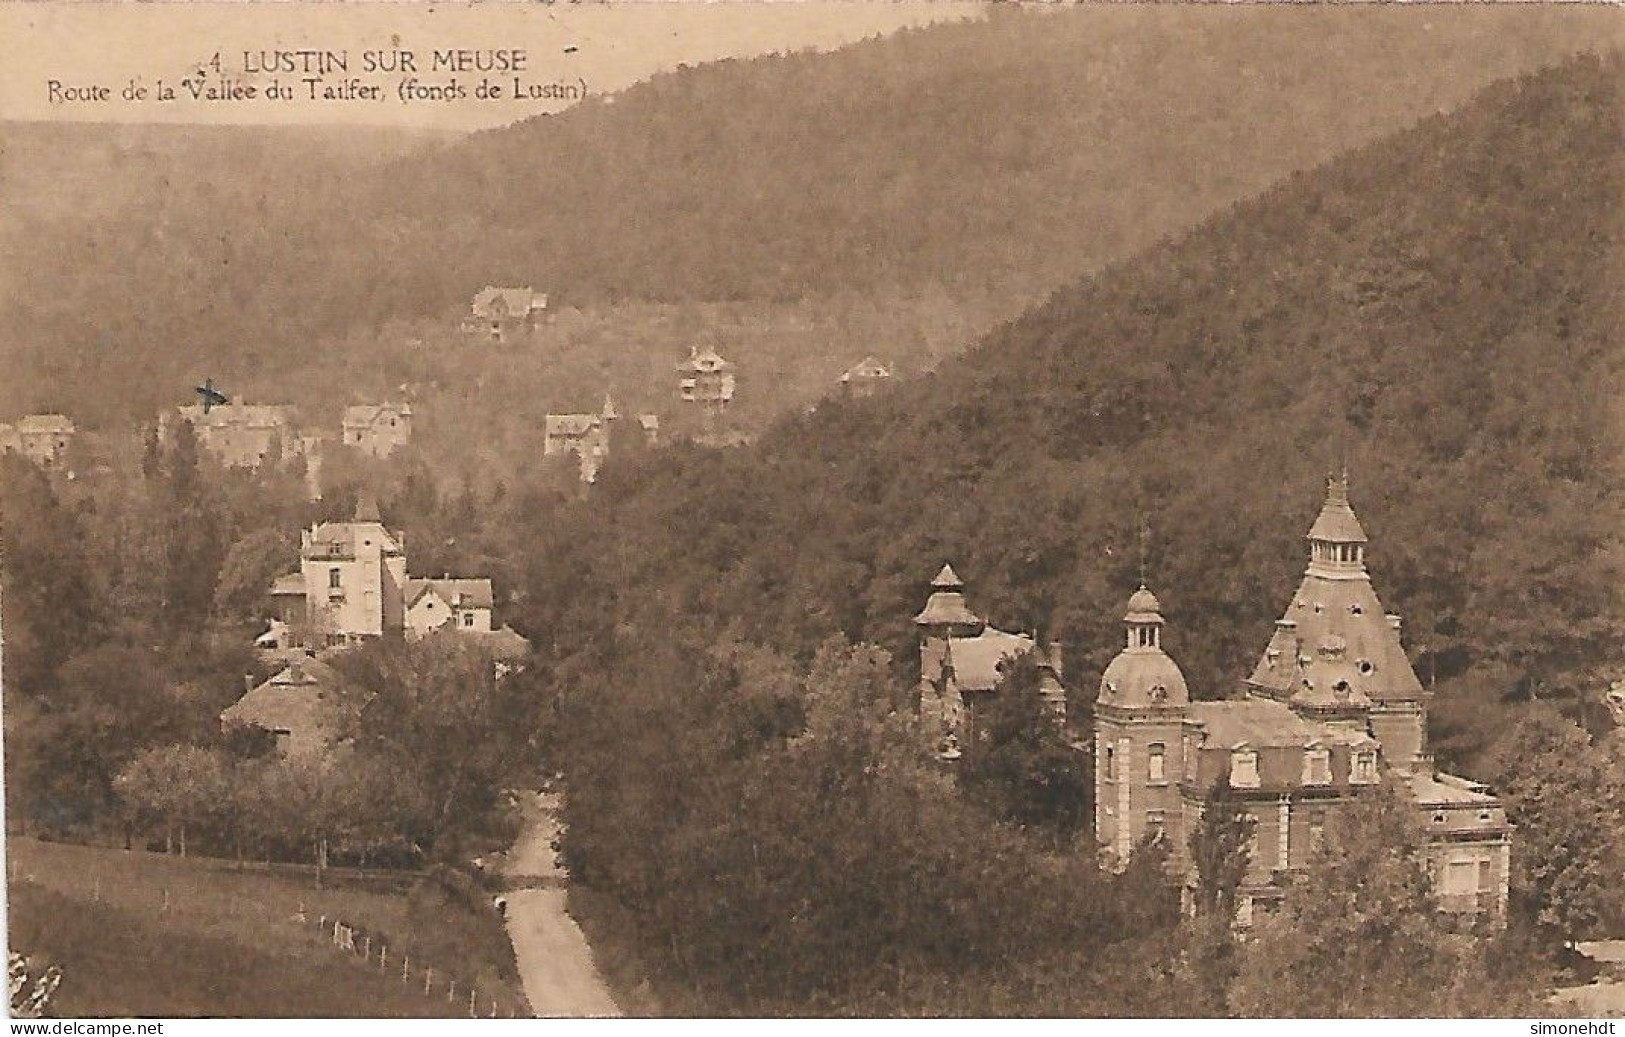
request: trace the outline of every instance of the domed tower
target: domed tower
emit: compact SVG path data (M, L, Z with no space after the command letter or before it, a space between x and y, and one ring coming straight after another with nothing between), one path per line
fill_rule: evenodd
M1105 669L1095 707L1096 754L1095 769L1096 836L1123 862L1146 834L1159 833L1177 843L1181 838L1179 781L1184 771L1184 727L1190 703L1186 681L1178 665L1164 651L1160 642L1164 623L1158 598L1142 584L1129 600L1125 616L1126 646Z

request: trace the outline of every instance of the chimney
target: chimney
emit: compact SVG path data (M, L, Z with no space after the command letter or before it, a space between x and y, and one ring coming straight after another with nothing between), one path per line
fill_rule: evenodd
M1389 625L1396 633L1401 631L1402 625L1401 615L1390 613L1385 616Z
M1064 642L1051 639L1048 650L1049 666L1058 679L1064 678Z
M246 693L253 690L255 684L253 675L245 673L243 676L244 691Z

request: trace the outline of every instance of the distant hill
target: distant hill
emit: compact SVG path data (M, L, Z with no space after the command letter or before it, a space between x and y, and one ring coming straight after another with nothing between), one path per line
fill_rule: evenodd
M669 453L607 475L600 494L576 515L535 534L524 626L562 645L591 644L599 624L640 615L807 652L829 633L884 642L911 666L911 621L944 559L968 581L971 605L1005 628L1043 627L1070 643L1071 677L1085 699L1120 640L1119 614L1138 577L1138 528L1150 527L1146 571L1169 616L1168 644L1201 697L1228 693L1256 660L1306 563L1304 536L1319 506L1326 471L1347 464L1356 508L1373 540L1369 561L1385 605L1405 615L1407 642L1423 678L1441 691L1439 731L1447 752L1472 749L1503 699L1592 690L1625 656L1625 476L1621 275L1625 273L1625 61L1591 58L1488 88L1467 107L1348 154L1062 292L930 376L867 402L823 404L745 451Z
M1137 251L1291 172L1460 102L1482 84L1622 36L1618 11L1565 8L1196 7L1173 5L996 11L984 22L933 26L823 54L795 54L681 70L558 115L399 155L386 163L356 160L353 140L323 158L270 134L242 146L242 131L197 131L194 149L141 175L80 176L60 157L84 150L81 127L52 143L62 172L41 204L10 205L0 233L8 290L0 293L0 362L14 375L0 389L0 411L59 404L68 391L87 421L144 418L200 368L247 358L264 384L319 362L349 335L371 335L394 320L449 319L482 283L531 283L569 306L621 300L790 300L830 293L1002 293L1019 307L1079 274ZM7 198L35 198L30 182L7 157Z

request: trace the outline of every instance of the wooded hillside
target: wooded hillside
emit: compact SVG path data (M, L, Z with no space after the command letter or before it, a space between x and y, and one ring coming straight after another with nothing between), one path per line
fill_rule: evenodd
M998 12L983 22L934 26L824 54L801 53L680 70L565 112L378 162L337 141L327 158L283 132L242 143L243 131L196 131L195 148L145 147L120 130L117 167L99 161L92 128L7 128L7 195L32 201L11 208L0 242L11 284L0 306L0 359L15 376L0 386L0 411L69 406L91 425L149 417L206 372L234 369L233 382L260 399L357 339L374 339L365 355L348 357L362 370L396 359L406 343L375 334L391 321L452 320L482 284L531 284L572 307L629 298L661 300L798 299L853 290L872 296L1005 293L1018 309L1079 274L1124 257L1297 169L1460 102L1480 85L1619 36L1617 11L1514 9L1191 8L1177 6ZM26 157L39 150L91 156L84 168Z

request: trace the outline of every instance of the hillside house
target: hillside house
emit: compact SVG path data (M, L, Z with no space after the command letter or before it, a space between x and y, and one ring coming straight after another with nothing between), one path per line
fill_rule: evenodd
M487 286L478 292L472 300L470 315L464 319L463 328L466 334L493 342L502 343L529 336L548 307L548 297L527 287L499 287Z
M1104 670L1094 708L1095 832L1102 849L1122 863L1146 837L1166 841L1172 871L1189 895L1195 876L1187 842L1212 789L1223 781L1256 823L1251 868L1240 891L1240 922L1278 903L1282 893L1279 875L1305 868L1336 811L1390 780L1412 800L1424 826L1442 908L1505 920L1513 828L1500 801L1482 784L1437 771L1427 747L1427 693L1402 648L1400 618L1383 610L1365 567L1366 536L1348 501L1346 479L1334 479L1309 534L1309 566L1252 673L1229 698L1193 700L1180 666L1162 649L1162 602L1143 585L1130 597L1124 618L1125 646ZM1034 650L1031 639L992 630L965 606L958 577L945 568L920 616L922 713L937 718L941 744L975 736L975 697L998 691L987 660ZM1059 678L1058 654L1047 661Z
M840 376L839 382L843 393L846 397L855 399L866 398L873 395L892 378L892 369L872 356L867 356Z
M201 403L181 407L173 414L165 414L160 422L160 433L166 437L173 434L176 417L192 425L199 446L227 467L257 468L268 462L278 465L298 452L298 439L294 427L294 409L288 406L229 403L210 407L206 415Z
M447 576L438 579L408 579L405 586L405 610L404 615L405 637L414 640L449 624L459 631L482 633L492 633L493 592L490 579L454 579Z
M376 405L356 405L345 408L342 418L342 442L347 446L377 458L387 458L398 448L410 441L412 429L412 411L409 404L384 403Z
M494 634L492 583L484 578L419 579L408 576L404 534L385 527L374 504L362 500L352 521L321 523L301 533L300 569L275 578L268 591L272 624L255 645L264 652L343 647L382 637L416 638L443 627L473 634Z
M366 696L349 687L335 668L315 658L307 657L292 662L269 679L246 690L244 695L221 713L219 718L223 731L238 727L260 728L274 736L277 751L285 756L299 758L320 756L345 737Z
M310 647L333 647L356 643L403 629L403 589L407 581L404 535L385 528L373 503L362 500L351 522L320 523L301 533L300 568L277 578L270 589L273 616L290 627L295 642Z
M710 409L722 409L731 402L735 394L736 380L733 363L720 356L713 348L691 347L690 356L678 365L679 381L679 397L684 401L703 405Z
M14 425L0 423L0 452L16 452L41 468L53 468L61 464L77 431L72 421L61 414L37 414L26 416Z
M579 461L581 482L593 483L609 453L611 428L621 418L611 396L607 394L599 413L547 414L545 418L544 456L576 455ZM659 420L655 414L639 414L636 421L647 445L654 446L658 440Z

